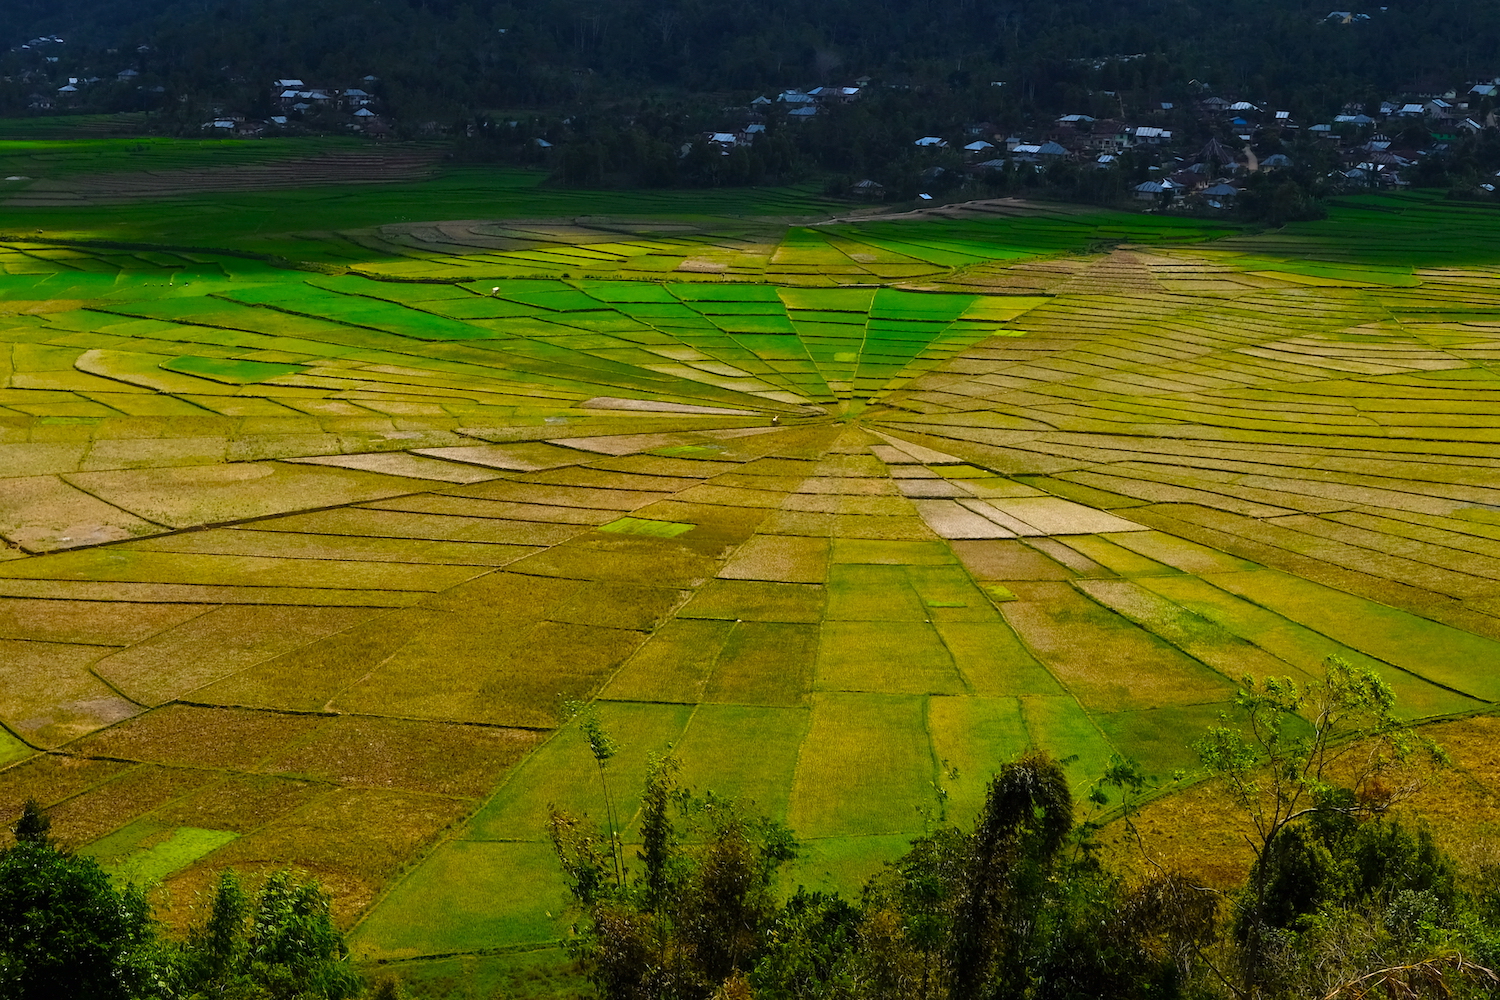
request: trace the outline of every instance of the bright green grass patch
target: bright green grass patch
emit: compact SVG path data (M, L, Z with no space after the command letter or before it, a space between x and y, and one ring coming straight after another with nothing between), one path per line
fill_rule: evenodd
M1075 758L1063 765L1076 793L1098 779L1107 768L1114 749L1073 697L1045 697L1027 696L1020 698L1023 716L1033 747L1045 751L1060 760Z
M971 821L983 804L989 780L1003 764L1025 752L1030 743L1019 699L978 697L930 698L928 720L933 748L941 767L940 785L947 794L947 812L950 820L961 825Z
M716 326L727 333L791 335L797 333L790 320L782 315L718 315L712 317Z
M291 313L356 326L368 326L382 331L423 340L456 340L493 338L494 333L487 329L383 300L331 292L301 283L284 283L279 285L237 289L223 294L229 299L246 304L268 306Z
M358 958L395 959L473 951L500 946L553 941L564 935L570 902L558 862L549 842L507 843L456 841L442 845L391 892L361 923L351 936L351 949Z
M669 291L680 300L686 302L755 302L780 303L779 290L775 285L750 283L677 283L666 286Z
M30 756L36 752L29 746L6 730L0 728L0 767Z
M789 814L791 828L804 837L907 834L920 832L924 823L919 809L931 803L935 766L926 729L926 699L921 696L823 693L814 696L812 724L802 746Z
M565 727L520 765L491 800L472 819L466 837L475 840L544 840L549 807L554 804L569 811L590 816L603 826L605 814L603 795L598 769L576 722ZM645 776L647 757L679 739L691 714L690 706L600 702L597 711L603 729L620 744L621 750L609 763L605 774L620 817L627 820L635 814Z
M697 525L689 523L662 521L629 517L623 517L596 528L600 531L622 534L664 538L674 538L693 530Z
M118 880L143 886L155 884L238 838L239 834L229 831L215 830L184 826L177 828L165 839L146 847L139 848L123 856L110 866L112 875Z
M785 821L800 748L809 726L810 713L808 709L729 705L702 705L696 712L675 752L684 765L683 782L701 793L709 791L740 800L748 813Z
M573 283L583 292L600 302L612 304L676 304L677 300L665 287L653 282L643 282L604 280L579 280Z
M695 309L702 314L713 317L726 316L784 316L784 308L779 301L771 300L744 301L740 300L710 300L695 301Z
M789 867L784 878L789 890L801 885L813 891L834 892L856 899L865 883L888 863L895 861L909 850L918 829L911 833L877 836L834 837L799 840L800 851L797 858Z
M253 384L301 371L303 366L299 364L283 364L190 356L181 356L162 363L160 367L167 370L192 375L230 384Z
M473 301L482 297L455 284L417 283L386 281L360 276L329 276L304 279L308 284L338 292L353 294L405 304L412 303L460 302Z
M940 293L908 292L890 288L881 288L876 291L870 313L872 319L900 320L905 319L929 320L949 322L958 318L975 302L975 296Z
M597 310L601 302L579 290L567 288L550 291L524 292L511 290L506 284L502 284L497 295L502 298L551 311L566 312Z

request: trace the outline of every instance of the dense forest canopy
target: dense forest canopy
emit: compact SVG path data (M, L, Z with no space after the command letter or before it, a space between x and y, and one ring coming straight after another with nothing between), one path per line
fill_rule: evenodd
M1330 22L1328 3L1305 0L1138 0L1113 4L1070 0L833 0L812 4L784 0L199 0L11 0L0 8L0 41L14 59L60 54L102 76L134 67L177 93L294 77L333 83L378 75L393 113L410 115L555 105L585 98L625 100L687 92L737 94L871 77L884 83L962 88L1003 82L1018 99L1052 110L1078 102L1091 91L1109 91L1122 110L1196 93L1199 86L1314 112L1404 91L1447 89L1468 79L1500 74L1500 6L1468 0L1399 0L1349 24ZM13 49L34 38L56 34L65 42L18 53Z

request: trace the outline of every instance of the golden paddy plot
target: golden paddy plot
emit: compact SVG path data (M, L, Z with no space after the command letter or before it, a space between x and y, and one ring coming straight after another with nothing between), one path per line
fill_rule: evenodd
M568 922L543 823L552 804L602 816L598 773L563 703L585 700L624 749L608 770L629 840L647 755L675 745L690 779L791 823L807 843L796 876L806 886L848 889L935 822L970 818L997 763L1033 745L1065 757L1080 788L1121 752L1160 776L1190 764L1183 740L1219 716L1244 672L1312 678L1331 653L1381 670L1413 718L1482 712L1500 696L1500 300L1493 266L1422 268L1300 261L1281 244L1163 231L1126 249L1084 255L1058 233L1085 222L989 207L937 218L716 232L696 223L439 222L340 235L386 257L335 274L278 269L237 258L8 243L0 263L0 815L34 795L51 808L60 838L153 890L176 920L223 866L297 865L325 880L362 956L398 959L556 941Z

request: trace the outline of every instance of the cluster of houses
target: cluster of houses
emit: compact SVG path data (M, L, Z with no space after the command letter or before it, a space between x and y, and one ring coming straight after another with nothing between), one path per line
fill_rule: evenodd
M67 43L61 35L52 35L35 37L9 50L15 53L30 53L40 61L36 66L4 79L6 83L19 83L38 88L28 96L28 110L44 112L73 108L83 102L85 93L90 88L100 84L137 83L141 74L134 68L125 68L112 76L68 76L58 85L58 65L62 56L47 53ZM135 50L139 56L151 52L151 46L142 45ZM164 88L159 87L137 87L157 94L164 93Z
M814 117L828 106L853 103L860 98L870 81L868 77L858 79L853 86L820 86L807 91L792 89L781 91L774 100L763 95L756 98L751 102L751 111L769 111L774 104L785 107L789 121L805 121Z
M774 98L762 95L752 100L742 126L737 129L703 133L699 138L725 155L736 148L750 144L765 133L767 117L778 110L784 112L789 122L806 122L833 106L851 104L860 99L871 81L868 77L862 77L849 86L819 86L808 90L790 89L782 91ZM685 154L692 144L684 146Z
M202 125L203 130L234 137L253 137L290 126L294 116L325 114L332 118L348 116L347 127L379 137L390 133L390 123L373 109L377 99L370 91L379 82L376 76L366 76L359 81L360 86L343 89L309 85L299 78L276 79L271 86L271 103L281 112L264 120L250 119L241 114L220 114Z
M1185 201L1215 209L1230 209L1250 174L1283 170L1295 165L1286 154L1255 148L1270 136L1279 140L1272 150L1302 134L1326 142L1338 152L1339 169L1331 180L1350 187L1395 187L1407 184L1406 172L1428 154L1443 151L1462 137L1497 127L1491 102L1500 106L1500 77L1470 82L1468 89L1403 101L1387 101L1375 108L1350 104L1329 121L1303 123L1290 111L1210 95L1189 106L1162 103L1147 117L1155 122L1143 124L1079 114L1062 115L1044 128L1017 135L1000 134L990 123L972 124L958 138L929 135L912 140L917 148L958 151L970 176L1026 166L1038 171L1063 161L1108 170L1128 151L1146 151L1153 162L1150 179L1135 187L1134 196L1143 201ZM871 82L863 77L849 86L822 86L807 90L790 89L753 99L741 128L703 133L699 138L725 155L764 134L768 116L779 112L790 122L810 120L834 107L859 100ZM856 185L854 193L878 198L885 191L871 179ZM948 171L935 165L922 176L934 181ZM1203 123L1216 138L1202 146ZM1199 138L1188 144L1188 131ZM1414 130L1424 141L1413 142Z
M366 76L360 82L361 86L342 90L308 85L301 79L277 79L272 86L272 100L281 109L303 113L319 110L343 111L358 117L363 110L366 117L375 116L370 109L376 99L367 89L378 83L378 77Z
M1268 133L1286 141L1305 130L1290 112L1209 96L1190 109L1161 104L1159 118L1174 112L1192 112L1218 136L1201 147L1186 147L1173 129L1076 114L1063 115L1045 129L1026 136L1003 136L986 123L968 126L962 139L952 143L945 137L928 135L913 140L916 147L937 150L958 148L973 176L1019 166L1041 170L1054 163L1066 162L1108 169L1128 150L1146 148L1160 165L1150 168L1154 176L1134 188L1134 197L1144 201L1189 201L1214 209L1231 209L1249 174L1287 169L1295 164L1283 153L1257 154L1255 146ZM1369 115L1362 106L1350 106L1329 122L1306 125L1305 133L1335 147L1340 166L1332 180L1352 188L1405 186L1405 172L1432 152L1442 152L1465 135L1496 128L1496 114L1483 99L1500 97L1500 78L1473 83L1466 93L1450 92L1416 101L1386 102ZM856 187L856 193L882 194L874 181ZM1425 140L1419 144L1410 142L1414 129ZM1493 193L1496 187L1487 183L1481 187ZM927 172L940 176L940 167Z

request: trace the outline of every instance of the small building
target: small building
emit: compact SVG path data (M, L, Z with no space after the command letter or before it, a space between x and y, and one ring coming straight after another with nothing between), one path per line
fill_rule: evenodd
M1232 208L1239 193L1238 189L1227 183L1220 183L1203 189L1200 193L1206 204L1213 208L1222 210Z
M1175 190L1175 186L1170 180L1158 181L1149 180L1135 186L1133 190L1135 199L1143 201L1155 201L1160 199L1164 194Z
M864 198L882 198L885 194L885 189L881 184L871 179L866 179L852 185L851 192L854 196Z
M948 148L948 142L941 137L927 136L918 139L913 144L919 147L930 148Z

